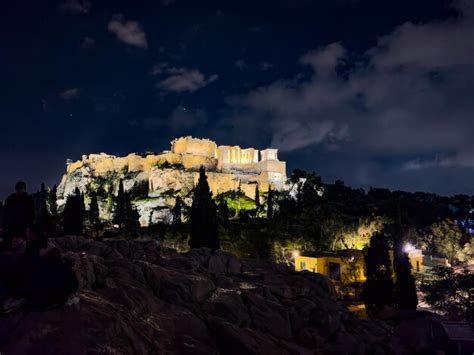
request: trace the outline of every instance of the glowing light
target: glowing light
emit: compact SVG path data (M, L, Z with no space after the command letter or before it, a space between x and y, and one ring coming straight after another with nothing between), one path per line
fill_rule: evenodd
M300 252L296 250L295 250L291 252L293 253L292 254L293 258L295 258L299 256L300 254Z
M415 247L410 243L406 243L403 248L403 250L405 253L409 253L415 249Z

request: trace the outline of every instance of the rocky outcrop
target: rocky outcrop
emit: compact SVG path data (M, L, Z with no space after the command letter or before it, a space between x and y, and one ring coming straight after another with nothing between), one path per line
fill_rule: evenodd
M333 287L327 279L319 274L299 273L265 262L252 260L239 260L225 252L212 252L207 249L197 249L185 254L164 250L154 241L109 240L101 242L70 236L56 239L52 241L63 250L66 258L74 265L74 270L80 282L79 303L41 312L18 312L0 319L0 353L93 354L175 354L368 354L390 353L389 344L390 332L382 324L357 319L336 303Z

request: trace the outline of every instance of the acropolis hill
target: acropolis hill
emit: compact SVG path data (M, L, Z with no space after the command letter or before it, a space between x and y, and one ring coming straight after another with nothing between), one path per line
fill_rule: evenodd
M73 162L68 160L66 173L63 177L58 188L58 204L63 204L67 196L77 188L88 197L93 192L99 196L99 202L102 218L107 219L111 217L110 205L107 201L107 194L116 194L120 179L124 180L124 190L130 193L141 217L140 221L142 225L146 225L151 221L159 221L170 222L170 209L174 204L177 196L182 197L185 202L190 202L190 194L199 177L198 171L201 166L205 167L210 188L214 196L218 194L239 189L248 197L254 198L256 187L264 194L270 187L275 190L280 190L286 187L286 163L278 160L278 149L257 150L253 148L244 149L238 146L217 145L213 140L188 137L181 137L171 141L171 150L159 153L131 154L125 157L118 157L104 153L84 155L81 160Z

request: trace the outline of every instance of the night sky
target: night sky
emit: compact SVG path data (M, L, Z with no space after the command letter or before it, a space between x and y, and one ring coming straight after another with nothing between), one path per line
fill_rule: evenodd
M0 199L11 191L16 180L26 180L32 192L43 181L49 185L58 184L68 158L79 160L82 154L105 152L115 155L169 149L169 140L184 135L214 139L218 144L235 144L262 149L270 146L280 148L280 160L287 160L288 174L296 167L317 172L328 183L340 178L352 186L365 187L373 186L448 194L474 192L474 1L409 0L405 1L319 0L188 1L184 0L125 1L91 0L36 1L6 0L2 2L0 28Z

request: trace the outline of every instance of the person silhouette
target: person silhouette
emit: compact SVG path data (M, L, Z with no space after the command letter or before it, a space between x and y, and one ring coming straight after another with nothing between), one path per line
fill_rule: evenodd
M9 249L12 245L12 239L17 238L26 239L28 229L31 227L34 221L35 208L33 199L26 193L26 183L22 181L16 182L15 192L6 199L3 209L3 214L0 227L0 231L3 238L3 242L2 249L5 250Z

